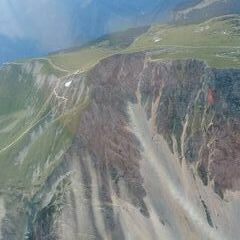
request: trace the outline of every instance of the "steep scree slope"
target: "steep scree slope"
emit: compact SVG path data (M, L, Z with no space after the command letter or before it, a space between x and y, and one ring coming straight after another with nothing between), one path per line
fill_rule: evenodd
M239 130L240 70L221 70L209 68L204 62L193 60L152 61L144 54L137 54L116 55L101 61L87 73L79 73L63 77L55 76L53 80L40 81L40 72L35 68L34 84L38 83L37 92L43 92L47 83L50 99L48 109L51 114L46 121L28 130L25 134L30 136L31 143L24 144L10 145L11 155L1 152L0 161L3 166L1 173L5 172L0 199L1 238L4 239L131 239L237 239L239 235L239 180L240 172L238 152ZM22 161L14 165L14 154ZM17 147L23 150L21 155L13 150ZM23 168L27 175L19 177ZM27 104L23 109L31 112ZM29 156L31 150L36 153Z

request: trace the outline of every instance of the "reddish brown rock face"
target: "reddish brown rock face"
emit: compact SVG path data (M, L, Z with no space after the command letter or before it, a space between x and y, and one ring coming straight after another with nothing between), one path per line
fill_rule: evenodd
M146 111L148 118L154 120L156 132L164 136L170 147L173 151L173 135L176 139L179 158L185 157L190 162L197 163L200 176L205 184L212 181L222 192L226 189L239 189L240 173L238 142L238 134L240 130L238 126L239 118L238 110L234 107L236 104L238 93L232 96L230 90L234 83L236 88L238 72L233 76L231 72L223 72L209 69L201 62L193 60L183 61L175 61L163 63L159 62L146 62L144 54L137 54L133 55L118 55L102 61L88 75L91 84L92 94L90 108L83 114L78 133L85 139L86 145L99 159L99 163L105 168L109 170L117 190L117 183L121 178L137 198L133 201L144 208L143 198L145 194L142 184L142 179L139 171L140 147L137 140L133 134L127 130L129 125L126 108L129 102L137 102L136 93L139 89L142 103ZM224 80L231 84L226 88ZM216 92L218 92L219 101L216 101ZM186 129L184 134L184 124Z
M184 157L190 162L197 163L199 174L205 184L213 182L216 191L221 195L225 189L240 190L239 184L240 178L239 149L238 147L240 127L239 129L240 116L239 111L240 96L238 91L239 87L240 71L234 71L212 70L207 68L201 62L193 61L175 61L170 63L162 64L150 63L141 76L141 92L146 100L146 109L149 114L149 118L154 118L157 125L158 132L163 135L168 142L171 149L173 150L173 136L176 138L179 156ZM157 111L155 111L155 116L150 116L153 111L153 104L155 108L157 103ZM184 134L184 124L187 129Z
M210 105L214 105L215 101L215 94L213 90L211 89L209 89L208 92L207 101L208 99L208 104Z
M128 129L128 124L127 107L128 101L136 101L135 94L137 90L138 80L139 75L143 69L144 55L140 54L129 56L118 56L102 61L89 75L92 91L91 105L82 117L79 129L79 135L83 137L87 148L95 155L100 168L104 170L101 177L110 175L116 192L119 196L119 183L122 182L129 190L128 200L140 208L141 212L148 215L143 199L146 193L142 185L143 181L140 172L140 162L141 158L140 153L141 147L136 138Z

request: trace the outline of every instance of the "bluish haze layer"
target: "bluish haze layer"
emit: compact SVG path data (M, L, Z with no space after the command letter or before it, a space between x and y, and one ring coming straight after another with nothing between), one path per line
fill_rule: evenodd
M183 0L140 0L136 1L122 0L29 0L0 0L0 62L8 61L17 58L34 56L65 48L74 46L93 39L108 32L115 31L132 26L143 25L153 21L168 17L170 9Z

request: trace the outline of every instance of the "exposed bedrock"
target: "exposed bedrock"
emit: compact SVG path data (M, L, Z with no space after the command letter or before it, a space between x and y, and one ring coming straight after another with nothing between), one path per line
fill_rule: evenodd
M63 112L71 109L71 104L77 105L79 95L83 95L81 111L72 111L63 126L75 135L70 145L62 156L60 161L45 183L31 199L24 199L24 205L27 211L21 214L26 221L24 232L26 239L42 240L51 239L145 239L214 239L235 240L240 233L237 224L240 220L239 208L240 164L239 139L240 127L240 71L211 69L203 62L195 60L151 61L143 52L138 54L116 55L101 61L83 77L79 75L70 76L66 81L73 81L68 89L56 88L57 93L56 104L62 101L57 110ZM11 223L5 222L2 228L3 239L13 239L7 232ZM74 119L72 128L69 117ZM9 216L10 221L17 217ZM4 216L0 216L0 220L4 221Z
M89 76L92 86L92 103L90 108L85 112L81 122L79 132L87 139L88 143L94 151L98 151L98 156L102 155L110 164L124 162L134 163L139 157L137 153L140 149L136 147L137 151L130 148L126 150L126 140L135 143L135 138L127 131L128 119L126 109L129 102L136 103L139 99L152 125L151 133L162 135L168 143L171 150L181 158L186 158L189 163L196 164L200 176L205 184L212 181L216 189L223 191L228 189L233 190L239 190L240 168L240 162L238 150L239 138L240 94L240 70L224 70L210 69L202 62L195 60L159 62L153 62L145 60L144 56L140 54L135 55L122 55L113 57L103 61L90 72ZM132 154L125 157L124 154Z

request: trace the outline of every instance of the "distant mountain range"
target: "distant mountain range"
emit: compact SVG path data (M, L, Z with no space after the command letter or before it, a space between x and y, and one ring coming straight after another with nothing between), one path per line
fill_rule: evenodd
M77 46L97 38L109 32L114 32L134 26L146 25L150 23L170 18L169 12L184 0L140 0L136 1L118 0L64 0L62 1L54 0L50 2L41 0L39 1L27 0L23 2L15 0L8 1L2 0L0 4L0 63L24 57L28 57L45 54L61 49Z
M40 55L44 53L44 51L41 51L38 47L36 42L29 39L12 39L6 36L2 35L0 35L0 64L4 62L11 61L17 58L21 58L32 57Z
M198 22L209 19L213 17L220 16L226 14L231 14L240 13L240 1L238 0L190 0L179 4L174 11L173 17L175 23L189 23Z
M15 0L8 1L2 0L0 3L0 64L9 61L21 58L45 55L51 52L79 46L109 33L114 32L132 27L145 26L154 22L167 21L173 20L177 24L196 22L220 15L239 12L240 4L240 0L163 0L142 0L136 1L118 0L64 0L60 1L54 0L50 2L41 0L36 2L32 0L19 1Z

